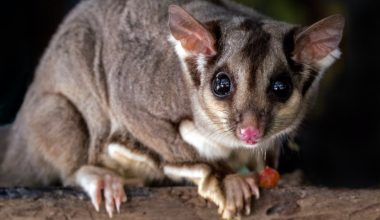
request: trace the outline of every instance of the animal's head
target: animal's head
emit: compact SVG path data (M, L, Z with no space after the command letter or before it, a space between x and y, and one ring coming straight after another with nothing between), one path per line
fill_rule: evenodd
M228 146L236 147L243 146L252 148L261 143L288 133L298 125L303 117L310 98L315 92L315 88L324 70L329 67L340 54L338 47L341 40L344 23L344 17L337 15L328 17L308 27L299 27L264 18L260 19L236 16L202 23L179 6L171 5L169 9L169 26L171 34L171 39L182 65L193 103L194 119L199 128L206 132L213 138Z

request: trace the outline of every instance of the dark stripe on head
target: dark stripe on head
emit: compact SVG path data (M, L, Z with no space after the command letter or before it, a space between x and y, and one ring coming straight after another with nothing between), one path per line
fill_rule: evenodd
M296 27L292 29L285 35L283 42L283 48L290 70L295 73L300 73L304 70L304 66L301 64L297 63L292 59L293 53L295 47L295 43L294 39L295 35L299 28L297 27Z
M207 65L214 65L221 55L224 47L224 42L221 29L219 22L215 21L213 21L205 24L206 27L214 37L215 41L215 45L217 53L216 55L208 59Z
M185 58L185 62L188 68L189 72L189 73L194 84L194 86L198 88L200 85L200 74L197 68L197 62L195 57L187 57L189 58Z
M270 49L270 43L271 35L262 30L262 22L248 19L241 23L240 28L245 31L250 35L248 40L242 51L242 57L248 58L251 64L250 68L252 75L256 75L257 69L261 64L265 58L268 54ZM254 81L255 77L250 80L250 85L248 86L254 87Z

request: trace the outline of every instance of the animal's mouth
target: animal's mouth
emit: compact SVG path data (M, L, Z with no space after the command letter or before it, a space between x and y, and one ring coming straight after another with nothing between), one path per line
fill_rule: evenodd
M250 145L254 145L258 143L260 141L257 139L252 139L248 140L245 140L245 143Z

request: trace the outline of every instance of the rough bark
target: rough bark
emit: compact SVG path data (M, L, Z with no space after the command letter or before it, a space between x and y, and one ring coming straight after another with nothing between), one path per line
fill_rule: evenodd
M380 219L380 190L370 189L355 190L351 189L330 189L322 187L284 185L275 189L262 191L261 199L253 205L254 214L243 219L359 219ZM0 189L0 219L109 219L103 207L98 214L85 195L81 192L74 189L51 188L39 189L11 188L13 189ZM130 200L122 206L121 214L116 214L113 219L163 219L167 220L188 219L197 219L201 220L218 219L216 207L199 197L194 187L179 187L147 188L142 187L138 188L128 188L127 193Z

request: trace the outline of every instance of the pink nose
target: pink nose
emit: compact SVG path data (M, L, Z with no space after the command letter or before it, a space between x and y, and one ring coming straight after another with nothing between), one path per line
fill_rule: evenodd
M240 129L240 139L248 144L256 144L258 139L259 139L261 135L260 136L260 132L257 128L251 127L246 127L248 128L244 128Z

